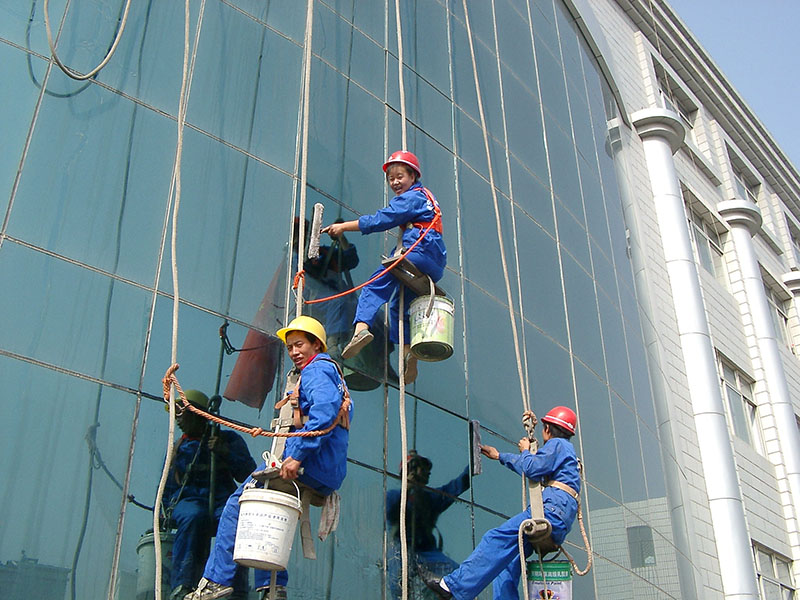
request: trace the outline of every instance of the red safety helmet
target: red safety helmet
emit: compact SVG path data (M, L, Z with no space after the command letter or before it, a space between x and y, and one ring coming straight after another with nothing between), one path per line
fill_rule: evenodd
M562 406L555 406L540 420L560 427L567 431L570 435L574 435L577 419L576 413L568 407Z
M402 163L411 167L417 174L418 178L421 177L421 171L418 158L413 153L406 151L397 151L392 153L383 166L383 171L386 172L389 165L393 163Z

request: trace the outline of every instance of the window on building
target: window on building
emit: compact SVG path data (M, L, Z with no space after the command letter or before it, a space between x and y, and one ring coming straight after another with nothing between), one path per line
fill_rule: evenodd
M660 63L654 60L654 67L659 88L658 91L661 103L664 107L678 114L686 129L686 139L696 145L695 128L695 124L698 112L698 108L681 86L671 77Z
M794 600L796 589L792 579L791 561L762 546L754 545L754 552L761 600Z
M765 283L764 287L766 296L770 307L770 311L776 335L778 342L790 347L789 323L787 307L787 300L780 297L776 291L771 288Z
M752 383L744 374L724 360L720 358L719 363L723 396L730 427L735 436L749 444L760 453L763 453L762 438L758 419L757 406L753 400Z
M760 185L751 178L744 174L744 169L736 163L739 161L733 161L732 170L734 178L734 185L738 193L742 199L746 199L758 205L758 201Z
M694 249L696 261L708 272L715 276L720 283L727 286L727 276L723 257L722 240L720 235L712 222L702 216L699 209L703 209L706 215L710 214L688 189L682 188L682 193L685 203L685 209L689 226L690 235Z
M627 528L627 535L630 560L632 568L639 568L652 566L656 564L656 559L652 529L648 526L643 525L639 526L631 526Z
M794 222L787 217L786 221L794 259L796 264L800 265L800 227L794 224Z

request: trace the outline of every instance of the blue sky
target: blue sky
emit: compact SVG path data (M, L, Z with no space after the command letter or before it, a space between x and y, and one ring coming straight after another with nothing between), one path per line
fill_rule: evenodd
M769 131L798 170L800 170L800 117L798 113L800 94L800 0L667 0L715 62Z

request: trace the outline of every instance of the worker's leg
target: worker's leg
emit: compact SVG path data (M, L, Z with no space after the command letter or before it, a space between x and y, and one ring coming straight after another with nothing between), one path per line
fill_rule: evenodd
M393 296L389 303L389 338L390 342L395 344L399 343L399 293ZM404 341L407 346L410 341L411 335L409 315L409 308L412 301L417 298L417 294L412 291L410 287L404 287Z
M203 560L203 556L197 556L203 552L201 547L207 540L205 535L208 524L208 504L195 499L183 499L175 505L172 516L177 528L172 553L171 588L174 589L182 584L192 590L199 576L195 572L195 566Z
M260 590L271 585L271 571L265 571L257 569L254 572L254 581L256 590ZM286 586L288 582L288 573L285 569L277 572L276 580L278 585Z
M210 553L203 575L207 579L220 585L232 586L238 569L242 569L233 561L233 554L239 515L239 500L244 486L250 479L249 477L246 482L240 485L237 489L228 499L220 517L215 543ZM263 470L266 466L263 462L259 469Z
M487 532L473 552L455 571L444 577L444 581L453 595L458 600L470 600L478 596L480 592L514 561L519 562L518 541L518 532L521 522L531 516L528 508L527 510L513 517L498 527ZM525 549L530 552L530 546Z
M518 589L521 571L521 565L518 552L515 560L511 561L507 566L493 581L493 600L519 600ZM530 554L530 545L526 543L525 547L526 557ZM523 582L524 586L528 582Z
M370 284L361 289L353 323L361 322L370 326L382 305L388 302L399 285L399 282L390 272L380 277ZM374 272L370 278L381 272L384 268L380 268Z

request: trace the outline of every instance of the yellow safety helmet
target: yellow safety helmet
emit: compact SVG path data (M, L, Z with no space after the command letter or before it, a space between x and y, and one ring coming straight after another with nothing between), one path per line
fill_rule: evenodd
M286 344L286 336L293 331L300 331L311 334L321 342L323 352L327 352L326 340L327 336L323 325L317 320L308 316L302 315L292 320L287 327L279 329L275 334Z
M183 391L189 403L203 410L207 410L209 405L209 398L202 391L192 389ZM181 407L181 402L179 396L176 396L176 404ZM169 405L168 402L165 406L165 411L169 412Z

